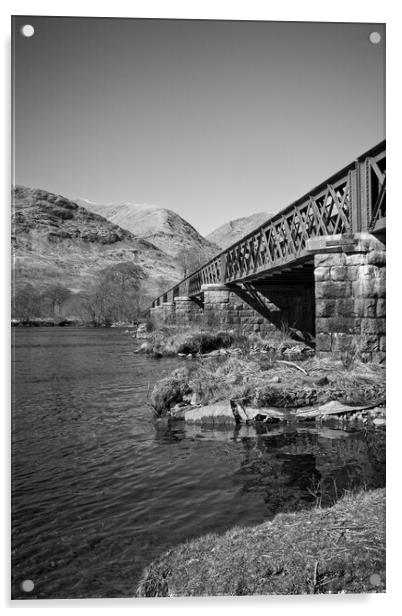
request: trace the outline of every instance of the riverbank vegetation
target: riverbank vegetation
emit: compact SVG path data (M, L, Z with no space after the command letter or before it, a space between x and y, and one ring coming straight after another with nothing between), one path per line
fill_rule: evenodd
M283 355L289 358L302 359L314 355L312 348L300 341L295 340L291 337L289 329L285 327L281 330L274 331L268 336L264 337L256 333L246 334L237 330L223 330L210 326L200 327L166 326L155 329L152 322L148 322L147 327L148 332L147 339L138 350L159 357L165 357L179 355L193 357L207 354L218 355L218 351L226 350L228 354L235 354L235 355L260 352L272 355Z
M58 282L50 285L35 286L29 283L20 286L14 290L12 301L12 315L14 324L29 325L43 325L47 326L62 323L71 322L84 325L109 326L114 323L131 323L138 319L142 300L141 289L141 283L145 276L143 269L137 264L130 262L120 262L100 270L94 277L93 284L84 291L74 292Z
M207 405L222 401L228 401L255 408L275 407L288 408L301 408L336 400L349 405L380 404L385 403L385 366L363 363L356 357L317 359L310 348L280 335L266 339L255 336L245 337L232 332L209 333L205 332L170 334L164 335L159 331L158 336L144 344L150 353L159 354L183 355L184 365L156 384L150 396L150 403L157 415L167 414L175 405L196 404Z
M250 528L237 526L222 535L210 534L188 542L171 550L149 566L144 573L137 590L137 597L244 595L270 595L385 592L385 488L372 491L345 495L329 509L323 509L319 506L312 510L278 514L273 520Z

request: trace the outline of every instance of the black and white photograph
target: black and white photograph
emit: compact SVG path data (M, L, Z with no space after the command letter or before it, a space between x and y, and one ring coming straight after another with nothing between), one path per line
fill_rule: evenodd
M12 168L11 215L11 599L35 602L42 599L133 599L133 606L148 598L361 594L386 593L386 244L385 23L121 17L39 16L11 15Z

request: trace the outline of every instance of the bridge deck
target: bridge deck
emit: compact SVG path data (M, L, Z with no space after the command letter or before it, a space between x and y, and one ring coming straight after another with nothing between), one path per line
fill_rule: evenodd
M292 273L293 278L298 276L297 268L303 268L312 260L306 249L307 239L328 235L345 234L366 231L375 234L384 234L386 219L386 148L384 140L299 199L291 204L231 246L217 255L176 285L154 300L152 306L157 306L162 302L171 301L178 296L199 296L203 284L219 284L242 283L270 277L279 273Z

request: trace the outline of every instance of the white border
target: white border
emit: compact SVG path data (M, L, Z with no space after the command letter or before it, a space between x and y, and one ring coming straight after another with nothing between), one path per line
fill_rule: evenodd
M2 605L16 613L25 613L26 609L37 611L48 608L74 610L74 614L103 609L111 611L122 607L146 613L161 609L170 614L191 610L196 614L205 611L227 611L237 614L248 608L257 613L265 613L269 610L285 614L297 612L303 615L325 612L326 616L341 612L350 613L364 611L365 615L376 614L382 609L390 613L397 604L400 561L398 545L401 510L399 506L399 462L394 454L400 446L401 424L399 407L400 391L398 386L401 380L398 369L402 359L398 335L402 327L398 321L402 306L398 299L401 277L397 232L402 229L402 201L398 187L401 174L401 99L397 84L400 80L401 38L401 24L396 1L338 0L334 3L316 2L307 0L274 2L253 0L228 2L206 0L202 2L154 1L141 2L133 1L94 2L72 0L68 2L42 1L5 1L1 7L2 48L4 53L1 65L4 88L1 98L3 126L6 135L1 150L2 161L3 201L1 230L3 234L1 246L3 268L1 269L3 297L1 324L4 328L3 357L3 391L8 392L3 409L4 466L7 479L1 482L4 488L2 518L5 535L0 574ZM388 229L388 304L387 313L388 335L388 459L387 463L388 485L388 551L387 595L353 596L279 597L190 600L87 600L10 602L9 597L9 447L9 315L7 290L9 283L9 204L10 170L10 68L10 14L125 17L156 17L214 19L243 19L296 21L387 22L387 126L389 222Z

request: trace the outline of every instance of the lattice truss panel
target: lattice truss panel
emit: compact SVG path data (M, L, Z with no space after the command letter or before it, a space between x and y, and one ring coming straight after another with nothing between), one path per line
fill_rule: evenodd
M366 176L368 179L368 194L370 195L369 206L370 229L373 229L380 220L386 218L386 154L385 151L379 154L375 157L367 159L367 164L369 168L369 171Z
M189 284L189 295L195 295L200 291L203 284L216 284L221 282L221 258L215 258L207 264L202 269L197 271L190 277Z
M333 184L327 184L322 191L272 219L255 233L241 241L227 251L226 260L226 280L231 281L243 278L250 275L293 260L303 255L307 240L319 236L349 232L351 228L350 219L351 187L350 173Z

